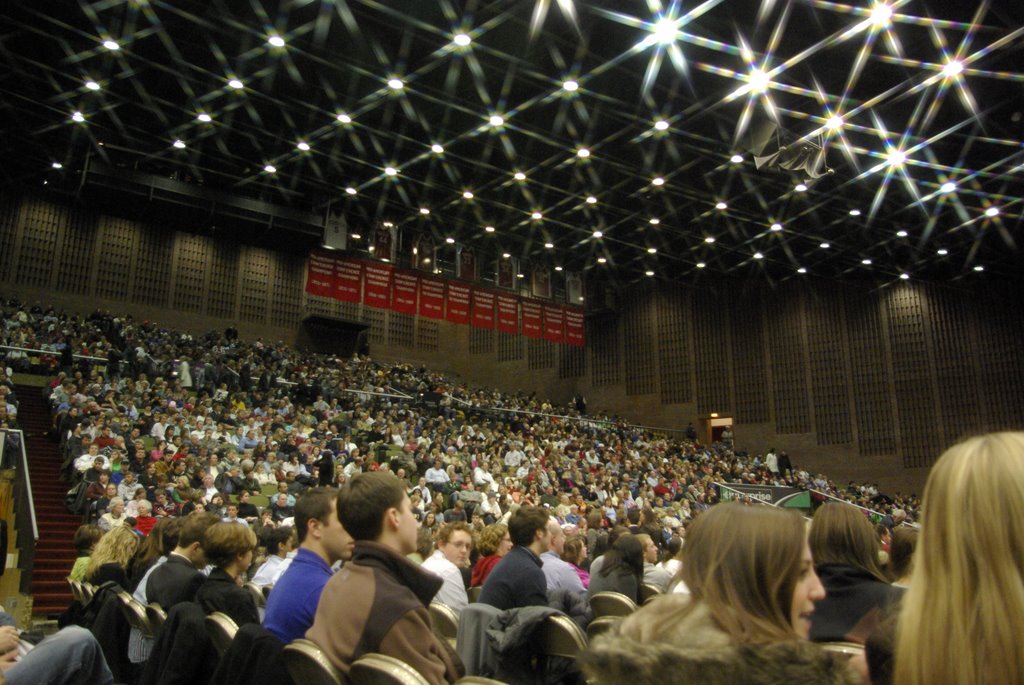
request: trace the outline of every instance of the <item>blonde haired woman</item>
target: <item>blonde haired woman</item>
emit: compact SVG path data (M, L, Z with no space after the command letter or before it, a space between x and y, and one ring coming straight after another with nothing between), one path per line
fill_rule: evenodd
M1024 652L1020 641L1024 630L1024 432L990 434L972 438L950 448L935 463L927 481L921 514L922 528L916 551L910 585L903 600L896 641L896 685L963 685L1019 683L1024 675Z
M847 664L838 662L807 639L814 603L824 597L823 589L815 573L802 518L791 512L769 507L724 504L713 507L695 520L688 532L683 576L691 595L665 594L626 618L618 629L596 639L589 651L580 659L589 682L601 685L628 683L635 685L716 685L720 684L769 685L788 683L827 685L852 685L862 680Z
M91 557L85 573L85 580L97 586L109 581L115 582L124 589L128 589L127 567L139 544L140 537L127 526L118 526L103 536L98 543Z

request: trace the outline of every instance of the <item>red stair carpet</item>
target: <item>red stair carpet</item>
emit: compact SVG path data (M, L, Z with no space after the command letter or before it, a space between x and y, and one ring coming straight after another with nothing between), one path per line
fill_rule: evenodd
M50 406L41 396L42 388L18 384L16 391L19 403L18 420L25 434L32 492L39 531L39 538L36 548L31 590L33 597L33 614L39 616L55 616L65 611L72 599L66 580L76 557L73 536L82 518L69 513L63 506L63 499L70 485L59 478L60 460L58 445L47 439L47 432L51 427Z

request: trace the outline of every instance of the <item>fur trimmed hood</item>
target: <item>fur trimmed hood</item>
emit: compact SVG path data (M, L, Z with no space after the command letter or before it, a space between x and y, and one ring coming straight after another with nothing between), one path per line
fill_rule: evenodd
M665 596L632 615L617 629L596 639L579 661L589 683L595 685L771 685L858 685L861 679L845 664L836 660L813 643L798 640L761 645L737 645L714 623L706 610L697 608L665 630L652 634L650 619L664 619L666 614L683 608L689 600L680 596Z

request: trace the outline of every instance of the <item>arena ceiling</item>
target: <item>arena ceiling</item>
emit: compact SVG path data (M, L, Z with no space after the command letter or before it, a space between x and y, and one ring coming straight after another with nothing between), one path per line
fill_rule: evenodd
M360 249L372 229L389 221L409 237L429 230L450 264L457 245L471 246L487 259L507 252L528 265L603 273L619 284L650 278L694 281L714 274L779 281L813 276L890 283L902 278L960 282L1019 276L1024 159L1024 4L1016 1L716 0L680 2L609 0L54 0L2 3L0 98L4 185L82 190L91 167L154 175L324 216L338 211L347 218L350 244ZM271 247L310 249L317 235L270 226L258 238ZM103 191L120 202L116 186Z

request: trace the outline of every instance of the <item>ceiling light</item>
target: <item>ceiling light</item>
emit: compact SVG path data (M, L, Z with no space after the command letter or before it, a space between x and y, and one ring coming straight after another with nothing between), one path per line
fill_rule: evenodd
M490 233L496 232L495 231L495 227L489 225L484 227L485 232Z
M594 230L596 231L593 231L592 235L595 239L599 239L603 237L603 232L599 230Z
M908 237L908 232L905 230L901 230L896 233L897 237L904 238Z
M892 7L882 2L873 7L870 15L871 21L876 27L884 27L890 22L893 12Z
M505 122L503 117L496 114L489 117L489 124L493 127L498 127L502 126Z
M267 173L272 174L276 173L277 169L274 165L270 164L266 164L263 170Z
M304 141L299 141L296 146L298 150L303 151L309 151L311 148L308 143Z
M665 182L665 180L661 177L656 177L652 180L652 184L655 186L662 186Z
M566 91L573 92L577 91L579 89L579 85L577 81L573 80L567 80L561 85Z
M358 191L357 190L356 188L352 187L346 187L345 192L350 195L356 195Z
M393 223L389 221L385 221L382 225L386 228L391 228L395 225Z
M384 170L385 175L390 176L395 176L398 174L398 170L395 168L390 166L386 166Z
M823 242L818 245L822 249L828 249L832 246L827 242Z
M563 269L563 267L561 266L555 266L554 269L557 272L561 272Z
M441 154L444 153L444 147L441 145L436 143L431 145L431 151L437 154Z
M646 249L649 254L656 254L657 252L657 248L655 247L650 247Z
M71 114L71 119L76 122L81 123L85 121L84 115L80 111L76 111Z
M668 129L670 125L667 120L659 120L655 122L654 127L656 130L663 131Z
M62 163L56 161L51 164L52 169L53 168L58 170L63 168L63 167Z
M829 130L836 130L840 129L843 125L843 118L837 115L832 115L827 119L825 123L825 127Z
M719 210L726 210L728 206L724 201L720 201L714 206Z
M452 237L446 237L445 242L448 244L453 244L455 243L455 239Z
M702 262L698 262L695 266L699 269L702 269L706 267L706 263Z
M508 259L511 257L510 253L506 253L508 252L504 253L503 252L502 256L504 259Z
M212 121L211 115L204 113L199 113L197 116L198 121L205 123L208 123Z
M905 153L898 149L893 148L887 154L886 159L888 164L894 167L901 166L906 161L906 157Z
M948 181L941 185L940 191L947 194L956 191L956 183Z
M660 219L656 218L652 218L648 220L651 225L659 225L660 223Z
M779 223L777 222L772 224L771 223L770 230L774 232L779 232L783 230L783 226Z
M944 248L941 248L937 250L937 254L941 256L945 256L948 255L948 250Z
M588 196L585 201L588 204L594 204L598 201L596 197L594 196Z
M590 152L589 149L585 148L580 148L577 152L577 156L581 158L586 158L590 156Z
M358 240L361 239L361 234L355 233L351 234L351 236L354 240Z
M704 242L708 244L714 244L716 239L712 236L709 236L705 237Z
M849 215L852 216L856 217L861 215L861 211L858 209L853 209L849 210Z
M232 79L228 81L228 86L234 89L239 90L244 88L243 82L238 79Z
M85 87L90 90L95 91L100 90L100 86L96 81L89 81L85 82Z
M187 144L183 141L179 139L176 139L172 144L174 148L179 149L185 149Z
M644 274L648 277L653 277L655 274L656 273L652 270L647 270Z
M801 274L805 274L807 273L807 269L803 267L801 267L797 269L797 273Z
M337 120L341 123L348 124L352 122L352 117L345 113L339 113L337 116Z
M945 77L950 78L956 77L962 73L964 68L963 63L956 59L952 59L945 64L942 71Z
M653 35L656 42L662 45L668 45L675 41L677 33L677 22L673 19L664 16L653 25L652 30Z
M397 78L392 78L387 81L387 86L394 90L400 90L404 87L404 83L401 79Z
M267 42L274 47L281 48L285 46L285 40L281 36L273 35L268 38Z
M103 47L111 51L116 51L120 49L120 45L116 41L108 39L102 43Z
M531 213L531 218L535 220L540 220L544 217L543 216L541 212L535 212Z
M471 44L471 38L468 34L464 33L458 33L453 36L453 41L456 45L460 47L465 47Z
M747 77L750 93L759 94L765 92L768 88L770 84L770 78L769 74L760 68L753 68Z
M907 273L901 273L899 277L902 280L909 280L911 276Z
M422 215L428 215L431 213L430 212L429 208L423 207L419 208L419 213Z
M737 164L742 163L744 160L743 156L739 154L735 154L730 157L730 162Z
M543 246L547 249L552 249L554 246L554 244L550 242L546 242Z
M601 264L605 264L607 261L608 260L604 257L599 257L597 260L597 262Z
M525 173L521 172L516 172L514 175L514 179L518 181L525 181L526 177Z
M981 272L984 271L984 266L980 265L973 266L973 270L977 272Z
M806 184L802 183L798 183L795 187L794 190L797 192L805 192L808 188Z
M872 260L868 258L866 258L861 260L861 264L866 266L872 264Z
M474 194L470 191L469 192L468 190L463 192L462 197L465 199L469 200L474 198Z
M521 279L525 278L525 275L522 273L517 273L517 278Z
M999 215L1000 211L998 207L992 206L985 210L985 215L989 217L995 217Z
M759 260L763 259L764 255L759 252L755 252L757 253L754 253L753 257L755 260Z

